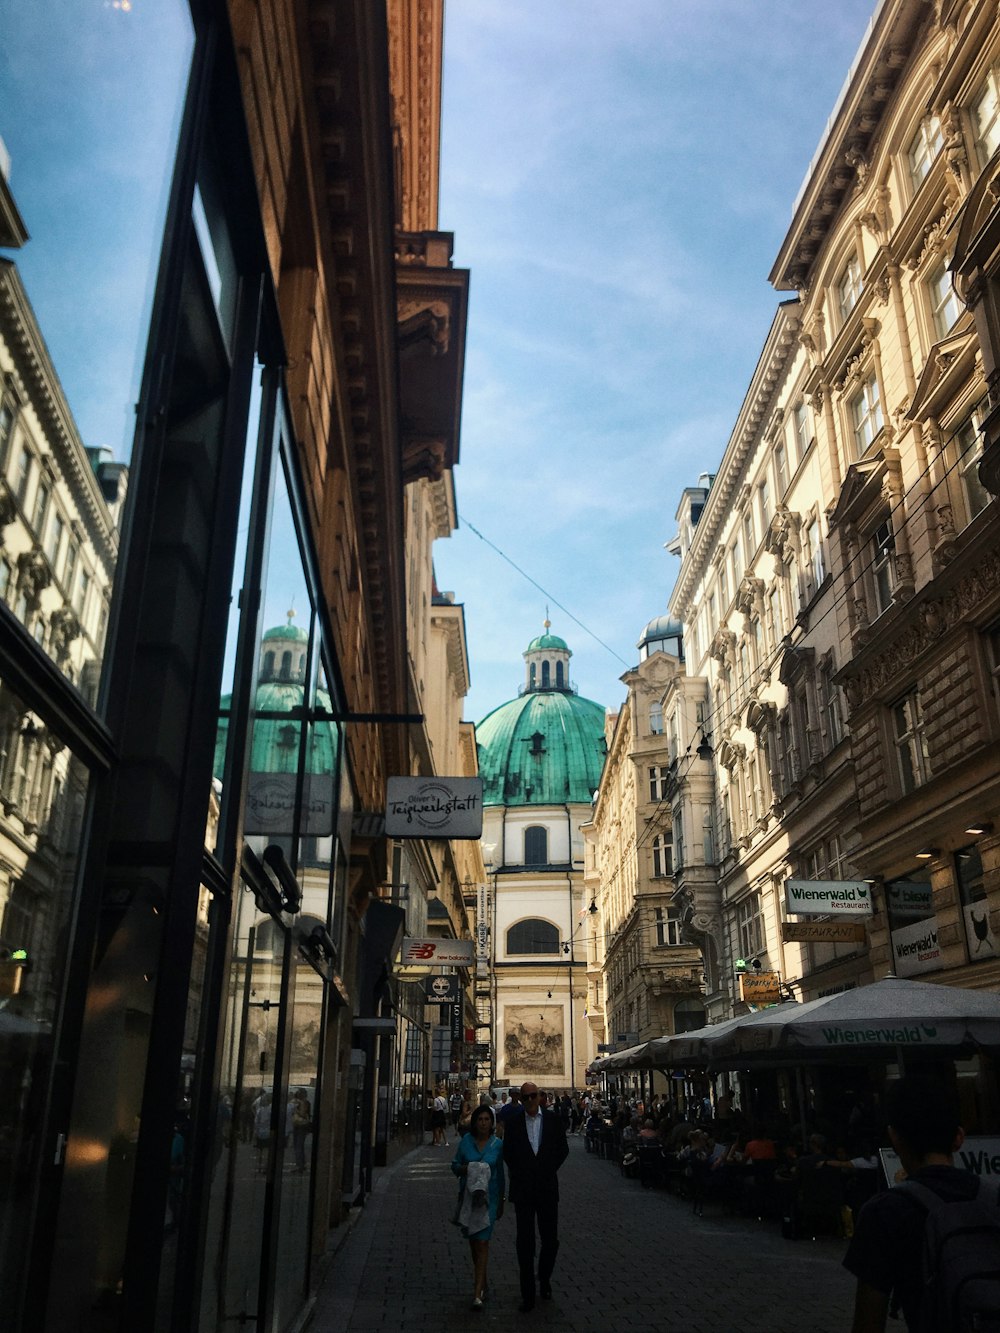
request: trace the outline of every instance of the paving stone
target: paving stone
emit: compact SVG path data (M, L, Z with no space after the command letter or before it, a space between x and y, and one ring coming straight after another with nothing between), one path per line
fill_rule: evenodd
M623 1178L615 1165L586 1153L581 1139L571 1138L569 1158L560 1173L560 1251L553 1280L553 1300L537 1302L532 1316L520 1314L512 1210L498 1223L490 1249L489 1297L481 1313L470 1311L472 1276L467 1242L449 1222L458 1186L449 1169L452 1154L418 1148L381 1174L360 1218L337 1254L317 1298L308 1333L426 1333L441 1330L542 1325L546 1333L623 1326L664 1333L840 1333L851 1325L853 1281L840 1265L846 1243L832 1239L784 1241L776 1223L730 1215L711 1205L697 1218L685 1201Z

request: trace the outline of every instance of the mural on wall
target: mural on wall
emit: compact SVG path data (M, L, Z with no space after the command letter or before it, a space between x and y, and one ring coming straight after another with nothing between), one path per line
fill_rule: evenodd
M504 1051L505 1073L508 1078L536 1078L563 1074L565 1065L564 1056L564 1012L562 1006L521 1004L504 1006Z

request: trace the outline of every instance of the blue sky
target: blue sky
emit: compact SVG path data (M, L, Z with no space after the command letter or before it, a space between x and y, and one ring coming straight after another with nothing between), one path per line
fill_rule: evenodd
M447 0L440 227L455 232L455 263L472 271L460 468L456 474L459 512L604 641L618 658L552 605L551 625L573 648L572 676L583 695L616 707L624 692L618 676L639 657L634 642L647 621L665 611L678 562L665 552L682 488L717 466L779 299L766 278L790 220L792 205L876 5L870 0L622 0L614 7L595 0ZM465 526L434 548L438 583L464 602L473 679L465 716L476 721L515 693L522 679L521 650L541 628L547 600Z

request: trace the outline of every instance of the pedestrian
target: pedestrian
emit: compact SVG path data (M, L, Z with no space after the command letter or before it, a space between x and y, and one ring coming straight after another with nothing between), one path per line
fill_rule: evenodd
M471 1308L476 1311L482 1308L487 1292L489 1242L496 1222L503 1214L506 1190L502 1141L495 1134L495 1115L491 1106L480 1106L473 1116L470 1131L460 1139L451 1168L461 1181L460 1205L458 1217L464 1235L468 1238L473 1266L474 1288Z
M464 1098L462 1092L456 1088L449 1098L449 1109L453 1131L458 1135L458 1127L460 1122Z
M884 1333L888 1312L900 1309L909 1331L933 1327L935 1333L950 1333L950 1325L921 1322L928 1297L923 1268L925 1229L929 1215L927 1206L905 1188L893 1188L870 1199L860 1210L843 1264L857 1278L853 1333ZM890 1084L885 1098L889 1137L909 1181L925 1187L947 1203L955 1204L975 1198L981 1186L974 1173L953 1167L952 1156L965 1138L960 1126L957 1092L953 1083L924 1074L910 1074Z
M292 1135L295 1165L294 1170L296 1174L304 1174L306 1169L305 1143L312 1126L312 1112L308 1096L304 1089L300 1088L295 1091L292 1102Z
M255 1169L259 1173L263 1170L266 1162L270 1139L272 1114L271 1099L271 1094L262 1092L254 1103L254 1124L253 1129L255 1152Z
M524 1113L520 1100L520 1091L511 1088L509 1098L496 1114L497 1128L498 1135L503 1138L507 1123L514 1115Z
M447 1120L448 1103L442 1088L438 1088L432 1103L431 1112L432 1146L448 1146L445 1135Z
M516 1225L516 1249L519 1267L522 1312L530 1311L535 1305L535 1273L534 1268L536 1223L540 1242L538 1262L538 1292L544 1300L552 1298L551 1279L558 1247L558 1171L568 1154L568 1145L561 1119L550 1110L542 1110L539 1104L539 1091L534 1083L525 1082L519 1090L524 1112L511 1117L506 1124L503 1143L504 1160L510 1175L510 1197L515 1209Z

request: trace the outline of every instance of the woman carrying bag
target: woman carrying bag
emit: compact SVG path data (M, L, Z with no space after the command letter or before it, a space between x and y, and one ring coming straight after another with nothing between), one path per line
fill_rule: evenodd
M474 1273L473 1310L481 1310L486 1292L489 1242L495 1222L502 1216L505 1198L505 1180L502 1142L496 1135L495 1114L490 1106L482 1105L473 1112L470 1129L460 1140L451 1168L461 1183L457 1220L469 1241Z

